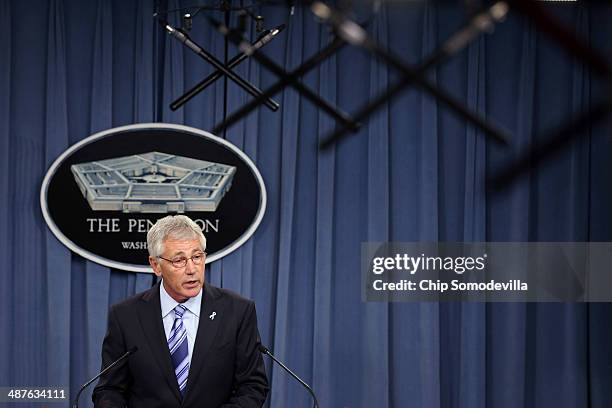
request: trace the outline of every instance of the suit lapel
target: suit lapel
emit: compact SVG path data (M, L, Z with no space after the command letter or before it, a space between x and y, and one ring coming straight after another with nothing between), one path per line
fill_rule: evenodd
M179 390L178 385L172 364L164 329L161 314L161 308L159 290L159 283L144 294L138 304L138 315L147 341L154 357L176 398L181 401L182 397Z
M190 367L185 400L189 397L190 391L194 386L205 362L205 358L212 346L216 337L219 326L223 319L221 312L219 297L220 293L217 288L213 287L205 283L202 299L200 316L195 344Z

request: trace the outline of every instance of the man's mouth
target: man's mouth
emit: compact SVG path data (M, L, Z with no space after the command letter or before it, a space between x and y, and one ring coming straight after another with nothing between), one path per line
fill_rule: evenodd
M183 285L191 288L192 287L200 286L199 285L199 280L191 280L184 282L184 284Z

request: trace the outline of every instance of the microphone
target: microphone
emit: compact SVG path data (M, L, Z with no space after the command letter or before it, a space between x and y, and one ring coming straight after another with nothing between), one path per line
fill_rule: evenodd
M103 375L108 372L130 356L130 355L135 353L138 349L138 347L134 346L104 369L98 374L86 383L82 385L73 402L72 408L78 408L78 402L80 395L84 390L86 388L92 383L96 380Z
M271 353L269 349L268 349L260 343L259 343L257 347L260 352L267 355L275 362L279 365L286 371L302 385L306 388L313 398L313 408L318 408L319 407L317 399L313 390L310 386L299 377L293 372L284 364L280 361Z

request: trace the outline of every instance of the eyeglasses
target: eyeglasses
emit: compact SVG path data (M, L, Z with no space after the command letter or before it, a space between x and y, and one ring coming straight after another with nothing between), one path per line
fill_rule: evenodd
M171 259L167 259L158 255L158 258L165 260L172 263L175 268L182 268L186 266L188 260L192 260L194 265L199 265L205 260L206 256L206 252L201 252L203 253L198 253L189 258L185 257L178 257Z

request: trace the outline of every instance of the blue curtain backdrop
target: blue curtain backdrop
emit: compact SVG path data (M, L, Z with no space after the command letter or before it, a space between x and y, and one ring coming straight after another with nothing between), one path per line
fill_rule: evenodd
M221 135L245 151L257 164L268 187L268 208L258 231L241 249L209 267L207 280L256 300L262 341L316 389L322 407L545 408L610 407L612 376L612 309L603 304L362 303L358 254L363 241L612 241L612 172L610 122L592 126L572 147L500 194L484 193L484 177L508 163L537 140L537 135L594 104L605 93L605 85L583 64L570 58L520 15L513 14L490 35L477 39L465 51L431 71L429 79L513 133L512 147L502 150L428 96L412 89L384 107L364 125L359 134L325 152L316 151L316 142L334 128L334 122L292 89L276 95L283 108L277 114L262 108ZM0 258L4 265L0 272L0 386L63 385L73 392L100 369L100 349L109 305L152 285L152 275L111 270L73 255L55 239L44 223L38 201L40 185L48 166L69 146L99 130L132 123L164 121L210 130L224 115L224 83L220 81L175 113L168 110L169 103L213 69L163 34L153 20L154 1L0 0ZM372 37L411 63L418 63L461 26L466 16L457 5L424 2L385 4L368 25ZM327 100L353 112L398 76L394 71L362 51L347 46L304 78L305 83ZM284 33L266 48L266 54L290 70L329 42L329 29L320 26L306 9L297 8ZM557 4L546 6L591 45L610 56L611 7ZM279 368L267 366L272 386L269 407L309 407L309 396ZM195 19L193 37L219 58L224 56L224 40L202 19ZM274 76L251 60L235 70L263 89L275 82ZM227 110L233 112L251 97L229 82ZM268 27L287 21L287 10L272 7L264 10ZM162 4L171 10L194 2L171 0Z

